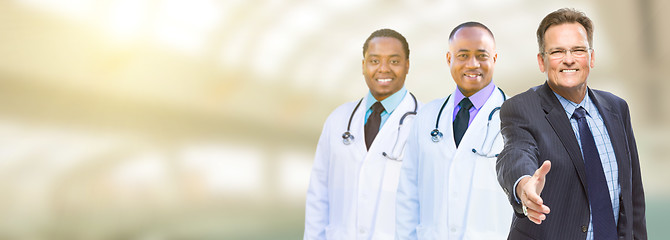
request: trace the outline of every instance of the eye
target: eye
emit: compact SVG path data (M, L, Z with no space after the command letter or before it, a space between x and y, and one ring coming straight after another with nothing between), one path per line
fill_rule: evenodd
M580 48L581 49L573 49L572 52L573 54L582 56L585 55L586 55L587 51L588 50L584 49Z
M369 62L373 64L379 64L379 60L377 59L370 59Z
M401 62L397 60L391 60L390 63L393 64L398 64Z
M565 53L565 50L561 50L563 49L559 50L554 50L550 51L550 55L559 55Z
M458 54L457 53L456 58L460 60L464 60L468 58L468 55L463 53L462 54Z
M489 55L487 54L481 54L477 55L477 58L481 60L485 60L489 58Z

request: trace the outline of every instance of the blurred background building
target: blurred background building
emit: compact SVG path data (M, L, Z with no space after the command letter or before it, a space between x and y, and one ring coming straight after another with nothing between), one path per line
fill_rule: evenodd
M495 34L499 56L493 81L512 96L545 81L536 61L535 29L545 14L562 7L574 7L586 12L595 22L596 65L588 82L592 87L610 91L629 101L640 156L647 199L647 221L651 240L670 237L665 219L670 213L669 161L667 152L670 147L670 82L663 74L670 66L669 1L651 0L534 1L530 0L413 1L349 0L284 1L202 0L0 0L0 217L0 239L302 239L304 215L304 199L317 140L326 117L337 105L363 97L367 90L361 72L362 44L369 34L379 28L393 28L407 37L411 51L411 66L406 85L423 103L447 95L455 89L445 59L449 31L461 22L473 20L487 24Z

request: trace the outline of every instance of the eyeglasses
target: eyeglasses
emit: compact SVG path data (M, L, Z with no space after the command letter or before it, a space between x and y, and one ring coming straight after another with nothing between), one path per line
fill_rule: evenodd
M544 52L541 54L545 55L549 55L549 58L554 60L559 59L563 59L566 55L567 51L571 53L573 57L580 58L586 57L588 54L592 49L590 48L576 48L574 49L568 49L570 50L562 49L555 49L548 52Z

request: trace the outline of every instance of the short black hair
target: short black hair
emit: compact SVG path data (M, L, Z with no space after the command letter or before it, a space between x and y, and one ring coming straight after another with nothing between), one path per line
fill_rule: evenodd
M457 31L463 28L470 27L479 27L485 29L491 36L494 40L495 41L494 35L490 29L486 26L483 24L479 22L469 21L470 22L466 22L462 23L454 28L451 32L449 37L449 41L452 41L454 36Z
M406 58L409 59L410 50L409 49L408 43L404 36L397 32L397 31L391 29L383 28L385 29L380 29L373 32L366 40L363 46L363 56L365 57L366 52L368 51L368 46L370 41L375 38L378 37L389 37L394 38L400 41L403 47L403 49L406 55Z

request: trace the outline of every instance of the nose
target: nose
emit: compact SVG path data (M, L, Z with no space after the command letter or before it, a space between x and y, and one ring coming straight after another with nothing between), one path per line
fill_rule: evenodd
M381 61L379 68L379 71L382 72L389 72L390 70L390 66L388 62L386 61Z
M466 64L465 62L467 68L479 68L479 61L477 61L476 57L472 56L473 57L470 57L466 60Z
M563 59L563 63L567 65L572 65L575 61L575 57L573 56L571 51L567 51L565 57Z

